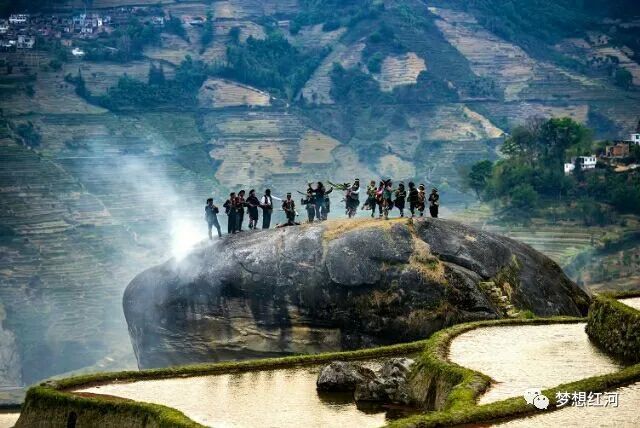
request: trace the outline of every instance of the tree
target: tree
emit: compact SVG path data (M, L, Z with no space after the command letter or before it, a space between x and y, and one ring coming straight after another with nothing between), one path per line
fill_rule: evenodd
M573 173L575 180L579 183L580 183L584 182L585 178L585 172L582 168L582 164L580 162L580 158L576 157L574 161L574 169Z
M230 40L231 38L232 43L237 44L239 44L240 40L241 31L240 27L234 26L234 27L230 29L229 34Z
M163 85L165 82L165 77L163 67L161 63L159 67L157 67L152 63L151 63L148 75L148 85Z
M633 84L633 77L631 73L625 68L617 67L614 73L614 84L624 89L629 89Z
M28 121L25 125L25 123L18 125L16 131L26 145L30 147L36 147L40 145L42 141L42 138L32 122Z
M381 67L384 57L382 53L378 52L377 52L371 56L367 62L367 66L368 70L372 73L378 73L381 71Z
M201 36L201 42L202 46L201 51L205 50L213 40L213 35L214 31L213 26L213 16L212 12L207 12L206 19Z
M177 35L186 41L188 39L186 31L179 18L169 14L169 18L166 23L165 28L168 33Z
M480 195L484 190L487 184L488 179L490 178L493 172L493 164L490 160L485 160L476 163L472 166L471 170L468 176L468 183L470 187L474 190L478 199L480 199Z
M509 204L511 207L523 212L529 212L538 206L539 196L533 187L529 184L521 184L511 189L510 194L510 199Z

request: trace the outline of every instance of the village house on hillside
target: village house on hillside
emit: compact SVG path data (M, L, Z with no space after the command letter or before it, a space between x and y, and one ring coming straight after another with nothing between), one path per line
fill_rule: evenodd
M613 145L606 146L605 151L604 157L609 158L624 158L630 155L630 151L629 142L617 142Z
M9 24L14 25L26 25L29 21L30 15L26 14L11 14L9 18Z
M58 40L64 47L73 47L73 40L97 39L104 33L112 33L118 26L127 25L133 20L158 27L162 27L166 24L164 12L160 7L141 6L137 7L121 7L81 13L64 12L48 14L14 14L0 20L0 51L14 51L18 49L35 49L37 35L45 40Z
M575 157L571 158L571 163L564 163L564 171L566 175L574 171L576 167L576 163L579 165L581 170L587 170L596 168L597 160L597 156L595 154L588 156L583 156Z
M630 142L637 145L640 145L640 120L639 122L635 132L630 135Z

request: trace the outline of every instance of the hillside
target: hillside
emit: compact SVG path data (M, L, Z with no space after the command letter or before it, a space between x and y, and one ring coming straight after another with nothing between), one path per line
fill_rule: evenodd
M503 134L531 116L569 116L590 126L603 138L625 137L635 126L640 115L638 19L635 6L606 9L601 2L513 1L507 14L496 0L475 1L257 0L191 1L93 0L88 11L117 16L114 7L136 5L149 9L129 10L121 28L100 37L74 38L72 43L87 53L83 59L72 56L70 50L40 35L35 49L0 53L0 255L0 305L6 314L1 326L20 362L11 359L10 367L21 367L21 376L5 379L12 384L30 383L52 375L72 371L132 367L134 360L120 307L121 292L138 271L183 250L202 236L202 201L211 194L219 204L230 189L272 187L276 194L303 189L309 180L350 181L355 175L365 180L383 175L438 186L449 209L460 209L474 197L463 185L459 169L480 159L497 159ZM83 1L0 2L3 14L38 6L41 14L83 12ZM622 88L613 76L622 69L631 73L632 83ZM149 16L165 17L164 27L149 27ZM162 68L162 76L149 83L151 66ZM544 18L559 13L567 15L561 22ZM48 361L35 360L35 355L50 355ZM191 25L196 16L205 22Z

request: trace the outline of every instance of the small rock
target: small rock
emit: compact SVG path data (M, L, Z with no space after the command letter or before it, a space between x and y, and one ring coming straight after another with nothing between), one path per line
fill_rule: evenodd
M320 373L317 379L316 384L318 390L336 392L354 391L358 383L365 383L370 380L375 379L376 375L372 370L349 362L336 361L323 368Z
M410 395L408 390L407 379L411 371L411 367L415 361L408 358L393 358L384 363L376 377L366 382L359 382L356 387L354 397L356 401L378 401L390 403L395 403L410 404Z

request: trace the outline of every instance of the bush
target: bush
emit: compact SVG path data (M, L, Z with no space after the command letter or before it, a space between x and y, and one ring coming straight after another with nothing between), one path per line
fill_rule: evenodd
M210 44L213 40L213 16L211 12L208 12L206 16L206 20L204 24L203 29L201 36L201 42L202 46L201 51L204 51Z
M514 208L521 210L530 210L534 209L538 206L539 196L533 187L529 184L521 184L511 189L509 196L510 200L509 205Z
M340 21L336 19L331 20L324 23L322 29L324 32L328 32L336 30L341 27L340 26Z
M186 41L188 39L186 31L180 19L174 16L170 15L168 19L165 24L165 31L171 34L177 35Z
M60 60L56 59L53 59L49 62L49 66L52 70L57 71L61 70L62 66L62 62Z
M20 136L25 144L30 147L37 147L41 145L42 140L41 136L31 121L18 125L16 129L17 134Z
M633 77L631 73L627 70L623 68L618 67L614 73L614 81L615 85L620 87L624 89L630 89L633 84Z
M612 298L604 296L597 296L589 310L586 332L591 340L608 353L633 363L640 362L640 337L637 333L640 328L640 312Z
M367 62L367 66L368 70L372 73L378 73L381 71L381 67L384 57L382 53L378 52L375 53L375 54L371 56Z
M221 75L268 90L283 97L290 99L299 91L320 63L322 57L326 54L326 50L306 54L291 45L283 35L278 32L270 32L264 40L259 40L252 37L248 38L245 44L233 43L227 48L227 65L219 71Z

